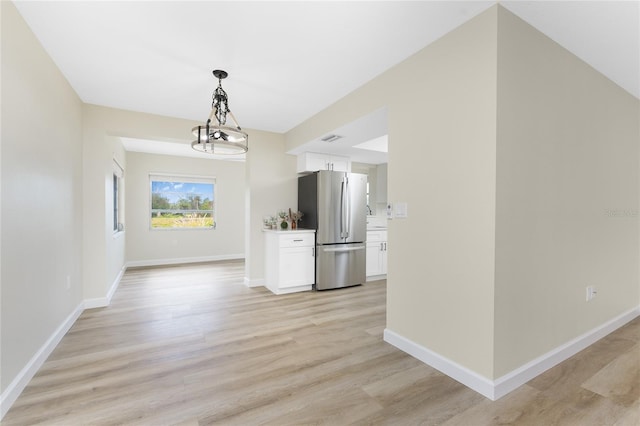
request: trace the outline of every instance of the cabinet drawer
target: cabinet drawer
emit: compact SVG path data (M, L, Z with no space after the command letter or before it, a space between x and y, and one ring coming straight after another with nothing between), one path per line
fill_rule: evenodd
M367 242L380 241L386 241L387 239L387 231L367 231Z
M281 235L279 245L281 248L294 247L298 247L307 246L314 247L315 243L314 233L297 233L289 235Z

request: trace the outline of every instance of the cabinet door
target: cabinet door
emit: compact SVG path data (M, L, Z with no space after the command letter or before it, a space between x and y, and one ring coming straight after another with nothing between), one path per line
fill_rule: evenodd
M347 157L336 156L332 156L330 160L331 164L331 170L335 171L346 172L351 172L351 163L349 158Z
M305 285L310 285L314 283L315 260L314 253L314 247L293 247L291 248L282 248L280 255L280 280L278 284L278 288L284 288Z
M388 260L387 251L387 242L385 241L381 244L383 244L382 249L380 253L380 273L383 274L387 274L387 258Z
M320 170L328 170L330 166L330 161L328 156L321 154L308 152L299 155L297 163L297 173L306 172L312 172Z
M381 242L367 242L366 253L366 276L372 276L381 274L381 265L380 261L381 249Z

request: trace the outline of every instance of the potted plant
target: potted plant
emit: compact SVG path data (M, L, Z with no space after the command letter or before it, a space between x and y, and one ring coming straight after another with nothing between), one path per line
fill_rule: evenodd
M297 223L301 218L303 215L303 213L299 211L298 211L291 213L292 229L296 229L297 227Z
M278 215L280 219L280 227L282 230L286 230L288 227L288 216L285 210L280 210L278 213Z

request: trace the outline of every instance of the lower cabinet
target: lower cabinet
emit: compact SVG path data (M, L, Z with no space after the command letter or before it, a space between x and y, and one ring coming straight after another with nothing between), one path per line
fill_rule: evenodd
M272 231L266 229L265 244L265 286L275 294L282 294L300 291L311 290L315 280L315 231L311 230Z
M386 278L387 270L387 231L367 231L367 238L366 261L366 269L367 281L371 281Z

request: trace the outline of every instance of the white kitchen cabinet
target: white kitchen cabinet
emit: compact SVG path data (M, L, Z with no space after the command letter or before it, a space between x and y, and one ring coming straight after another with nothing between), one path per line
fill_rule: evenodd
M298 154L297 163L297 173L312 172L323 170L331 170L345 172L351 172L351 162L349 157L340 156L309 152Z
M289 230L285 231L265 230L265 286L275 294L282 294L300 291L311 290L315 280L315 230Z
M367 281L371 281L386 278L387 270L387 231L367 231L366 270Z

